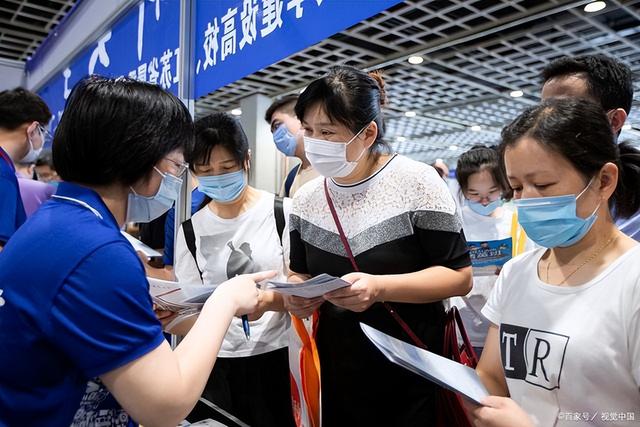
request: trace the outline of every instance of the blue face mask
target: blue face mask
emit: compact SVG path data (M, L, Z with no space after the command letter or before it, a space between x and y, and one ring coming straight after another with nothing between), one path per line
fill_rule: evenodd
M199 191L205 194L215 201L225 203L234 201L240 196L247 184L246 174L244 170L239 170L239 171L213 176L198 176L199 185L198 187Z
M501 207L503 203L502 199L498 199L489 203L485 206L478 202L472 201L467 198L466 202L470 209L474 212L480 215L487 216L491 215L497 208Z
M280 152L282 152L285 156L294 157L297 145L296 137L290 133L288 129L285 124L281 124L276 130L273 134L274 141L277 148Z
M158 191L154 196L148 197L139 195L131 188L128 198L128 202L126 218L126 222L147 223L159 217L170 209L178 197L183 180L172 175L163 173L154 166L154 170L162 176L162 180Z
M576 211L576 200L591 186L591 181L578 196L572 195L534 198L515 200L514 202L518 212L518 221L523 228L528 237L540 246L548 248L572 246L583 238L589 231L597 219L596 211L600 207L600 203L589 217L583 218L578 217Z

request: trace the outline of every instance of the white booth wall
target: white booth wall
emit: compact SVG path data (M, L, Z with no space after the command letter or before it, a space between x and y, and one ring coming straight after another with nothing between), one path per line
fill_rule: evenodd
M0 91L11 89L24 85L24 64L19 61L14 61L0 58Z

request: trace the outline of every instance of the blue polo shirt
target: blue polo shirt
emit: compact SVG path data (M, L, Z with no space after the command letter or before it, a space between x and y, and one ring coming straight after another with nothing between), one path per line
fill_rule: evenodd
M154 314L143 267L132 247L121 234L116 221L97 193L84 187L68 183L61 183L56 195L77 200L53 198L41 206L14 235L0 255L0 390L0 426L70 425L85 391L88 380L109 372L150 352L163 342L161 326Z
M11 159L7 153L0 147L0 245L4 246L17 229L26 221L26 214L20 194L15 168Z

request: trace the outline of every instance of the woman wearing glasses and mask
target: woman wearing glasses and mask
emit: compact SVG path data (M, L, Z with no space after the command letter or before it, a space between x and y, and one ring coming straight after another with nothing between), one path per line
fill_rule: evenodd
M557 99L528 109L503 130L501 149L507 176L514 193L519 220L528 237L543 248L524 254L506 264L482 313L492 322L477 370L489 392L497 396L509 396L527 412L536 426L612 425L637 422L640 397L640 250L639 244L618 230L612 217L612 208L623 218L633 216L640 207L640 152L627 143L616 144L608 119L600 106L584 100ZM480 426L501 426L496 416L503 412L518 412L514 404L502 398L492 397L488 403L492 410L479 408L473 412Z
M265 279L269 274L241 276L221 285L206 302L199 319L180 345L173 352L163 337L160 323L154 314L143 267L132 247L119 232L125 221L149 221L166 211L177 197L183 166L183 154L193 140L192 122L187 110L179 100L156 86L131 80L91 77L80 82L73 90L53 142L54 163L63 180L54 198L43 205L11 239L0 257L0 393L0 425L70 425L90 378L98 377L132 418L143 425L177 425L197 402L233 315L251 313L257 305L259 294L255 282Z
M304 318L319 310L316 336L321 370L322 423L331 426L359 426L382 425L404 426L429 425L435 421L435 387L388 361L363 334L359 321L412 343L406 330L388 310L394 310L413 333L434 352L441 352L445 315L442 300L451 296L467 294L471 284L470 260L453 199L444 182L432 167L397 155L390 155L384 140L384 123L382 107L386 100L381 75L371 76L352 67L340 66L331 69L328 74L310 84L298 99L295 110L303 125L306 154L314 168L323 176L305 185L295 195L291 223L290 281L299 281L324 273L341 277L352 285L313 299L285 297L288 310L297 317Z
M200 210L180 228L176 242L175 273L179 282L217 284L239 275L265 270L278 271L278 280L287 281L286 254L288 247L288 235L285 231L291 205L291 199L276 199L273 194L248 185L250 158L249 141L238 120L226 113L214 113L195 122L195 145L189 158L190 166L198 179L198 189L206 196ZM289 317L284 308L282 296L271 291L263 291L257 311L249 319L248 330L240 319L234 319L224 339L216 364L202 396L251 426L285 427L294 425L291 401L287 352ZM196 409L189 419L195 422L207 416ZM186 320L171 331L180 334L189 326Z

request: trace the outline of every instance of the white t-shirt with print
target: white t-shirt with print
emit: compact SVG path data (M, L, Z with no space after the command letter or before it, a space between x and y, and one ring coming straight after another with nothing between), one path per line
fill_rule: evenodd
M463 228L472 259L473 277L473 287L470 293L463 297L452 297L449 302L459 309L467 333L474 347L483 347L490 322L480 313L483 308L497 279L501 267L512 258L512 222L514 217L512 209L502 207L500 217L493 217L478 214L465 205L461 210Z
M217 285L237 275L275 269L279 273L275 280L287 281L288 238L288 220L291 209L291 199L284 199L285 226L281 245L277 232L274 214L274 195L260 190L260 198L255 205L234 219L223 219L206 207L194 214L192 221L196 242L196 252L198 265L202 270L204 283ZM234 318L226 335L218 357L242 357L261 354L286 347L288 343L287 331L290 323L287 312L265 312L260 319L250 322L250 340L246 339L240 318ZM182 226L177 236L175 266L175 273L178 281L190 283L201 283L200 276L193 258L186 245Z
M538 277L537 266L545 248L523 254L505 265L482 312L491 322L499 326L501 358L511 397L531 415L538 426L612 426L639 425L640 415L640 246L636 246L618 259L591 281L579 286L557 286L544 283Z

